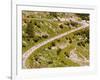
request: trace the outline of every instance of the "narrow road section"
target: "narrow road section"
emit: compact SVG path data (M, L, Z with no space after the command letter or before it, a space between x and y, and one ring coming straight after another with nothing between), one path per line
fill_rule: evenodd
M85 28L89 26L89 24L85 22L81 23L82 25L82 26L75 29L71 30L59 35L54 37L42 42L39 44L35 46L34 46L28 50L24 53L23 54L22 58L23 60L22 59L23 64L23 68L27 68L25 65L25 63L28 57L37 49L43 46L48 43L53 41L54 40L58 39L69 34L74 32Z

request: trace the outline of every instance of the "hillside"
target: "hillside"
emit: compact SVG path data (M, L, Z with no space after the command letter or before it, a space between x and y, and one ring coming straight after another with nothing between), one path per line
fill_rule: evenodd
M89 14L74 13L52 12L39 12L27 11L23 11L22 14L22 52L24 57L23 58L23 62L24 68L36 68L53 67L67 67L84 66L88 66L89 64ZM25 60L24 58L25 56Z

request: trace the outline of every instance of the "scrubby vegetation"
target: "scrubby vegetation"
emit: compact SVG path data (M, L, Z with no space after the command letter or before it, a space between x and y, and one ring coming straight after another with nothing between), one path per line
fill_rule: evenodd
M81 30L76 31L65 36L55 40L39 48L32 53L26 61L26 63L25 63L27 68L36 68L53 67L66 67L85 66L89 65L89 27L86 28ZM89 14L70 13L56 12L37 12L27 11L23 11L22 14L23 15L22 20L23 24L22 22L22 52L24 55L24 51L25 52L33 46L35 46L42 42L59 35L64 33L66 32L82 26L81 24L83 20L89 22Z
M74 66L81 66L81 62L83 66L84 64L84 66L90 64L88 63L84 63L83 65L84 58L85 56L85 59L89 60L89 42L87 37L90 36L85 34L88 33L89 33L89 29L87 28L88 29L81 30L77 32L67 35L69 36L64 36L64 37L49 43L42 47L38 49L34 52L33 51L32 55L28 58L26 63L28 68L35 68L50 67L59 67ZM74 62L71 58L72 54L71 56L71 51L74 50L73 54L74 53L78 55L77 56L78 58L76 59L82 59L79 64L79 62Z

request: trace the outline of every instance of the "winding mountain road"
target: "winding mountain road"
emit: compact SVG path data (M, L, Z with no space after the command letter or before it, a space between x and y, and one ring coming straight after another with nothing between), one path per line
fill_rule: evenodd
M75 29L71 30L59 35L54 37L42 42L35 46L34 46L28 50L24 53L23 54L22 58L23 60L22 59L23 64L23 68L27 68L25 64L26 61L31 54L37 49L43 46L48 43L60 38L74 32L85 28L89 26L89 24L83 21L82 23L81 21L81 27L79 27Z

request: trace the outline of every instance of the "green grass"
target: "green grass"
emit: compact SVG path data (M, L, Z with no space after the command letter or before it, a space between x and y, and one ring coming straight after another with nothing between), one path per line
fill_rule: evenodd
M27 34L26 32L27 26L23 26L22 31L24 31L23 37L24 35L23 41L26 41L28 45L27 46L22 48L24 50L22 51L23 53L33 46L41 42L50 38L58 35L67 31L72 30L66 27L63 28L65 29L59 30L59 26L58 23L54 22L50 22L50 24L47 20L48 23L46 25L44 21L42 21L42 26L38 21L37 19L37 21L31 20L33 21L34 32L39 32L43 33L41 32L46 33L48 34L48 38L43 38L40 36L38 37L41 37L41 40L40 38L38 42L33 42L35 41L32 42L31 40L35 38L36 37L37 37L35 34L33 38L30 38L30 40L31 41L27 41L26 33ZM40 28L38 28L38 27L34 25L34 22L38 22L37 26L38 25L40 25ZM48 27L51 26L52 28L52 29ZM54 28L55 31L53 31Z
M76 49L76 53L77 53L79 57L84 58L80 55L82 55L88 59L89 59L89 48L86 48L87 46L86 47L80 46L77 45L77 38L76 34L72 33L74 34L70 33L72 34L67 35L69 36L65 36L61 38L48 43L48 44L45 45L41 47L31 54L31 55L27 60L26 65L33 65L32 67L28 66L28 68L36 68L49 67L67 67L80 66L80 65L72 61L68 58L69 56L70 51L74 49L75 47ZM53 50L51 49L49 49L47 48L52 46L52 42L55 43L55 47L57 44L61 44L61 43L66 41L69 42L69 39L73 39L71 38L75 39L71 42L73 43L68 43L68 46L66 48L62 49L61 49L57 47L57 49L53 49ZM35 58L37 57L38 58L40 63L39 62L38 67L36 67L35 61L33 60L34 62L31 63L30 59L31 60ZM43 60L38 57L42 56L44 59L45 60ZM58 41L59 39L59 43ZM66 38L67 37L67 40Z
M27 60L26 59L26 64L27 68L42 68L47 67L45 68L52 67L71 67L80 66L79 64L74 62L69 59L69 55L71 51L72 50L76 48L76 52L75 52L78 56L78 57L82 58L81 54L82 55L88 59L89 59L89 28L85 28L85 29L80 30L63 37L59 39L53 40L55 41L50 42L43 46L39 48L31 54ZM37 45L43 42L44 41L54 37L58 35L66 32L81 26L81 25L71 21L70 22L64 21L60 21L59 18L62 18L71 17L71 15L67 15L66 17L65 13L59 13L53 12L55 13L45 12L36 12L27 11L23 11L22 14L25 17L21 18L23 19L22 34L22 53L23 53L29 49L33 46ZM68 45L66 46L62 49L60 48L62 44L64 44ZM80 22L82 20L79 16L78 18ZM78 16L75 14L71 14L76 17ZM52 47L57 47L54 49L52 49ZM72 25L72 27L69 26Z

